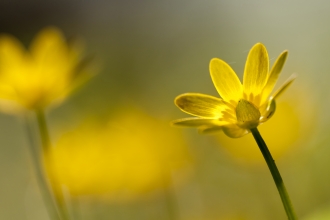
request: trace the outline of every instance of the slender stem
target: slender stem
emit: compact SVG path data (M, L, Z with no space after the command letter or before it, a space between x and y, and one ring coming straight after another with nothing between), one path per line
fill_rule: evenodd
M175 200L174 196L171 191L171 189L165 188L164 191L165 200L168 213L168 216L170 220L176 220L177 218L177 214L176 210L177 211L175 207Z
M49 170L48 175L50 179L50 187L53 191L56 204L57 205L61 220L65 220L69 219L69 216L67 208L66 208L64 196L59 184L56 181L54 177L53 179L53 175ZM51 148L51 143L47 124L46 120L45 115L42 109L38 109L37 111L36 109L36 114L38 125L41 141L44 155L49 156L48 152Z
M275 162L266 144L260 134L257 128L252 128L251 131L264 157L274 180L277 188L279 192L282 202L289 220L296 220L297 218L292 205L288 194L283 181L275 163Z
M44 110L36 110L36 114L38 126L40 134L40 136L42 144L42 148L44 153L48 152L51 146L50 140L49 133L46 121L45 115L43 111Z
M80 202L78 198L74 198L72 199L71 197L70 201L72 212L73 219L77 220L81 220L82 218L80 210L81 210L81 206Z
M34 133L29 119L27 115L26 114L24 118L25 122L25 129L26 127L29 143L28 145L32 160L32 164L34 168L37 180L38 186L39 184L41 194L46 205L47 210L49 214L49 217L54 220L60 219L60 217L56 207L56 205L47 183L45 179L44 171L42 168L40 158L40 150L35 148L37 145L34 140Z

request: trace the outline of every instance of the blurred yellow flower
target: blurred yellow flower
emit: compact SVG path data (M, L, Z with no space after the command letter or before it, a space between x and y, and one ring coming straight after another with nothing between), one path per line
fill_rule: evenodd
M246 62L243 81L243 86L233 70L226 62L217 58L212 59L210 63L210 73L214 84L218 92L222 98L219 98L203 94L195 93L187 93L176 97L175 104L183 111L196 117L179 119L172 123L176 125L194 127L198 127L201 133L206 133L221 130L228 136L234 138L241 137L250 132L250 129L255 128L260 124L266 122L274 113L276 108L275 99L296 79L294 74L272 95L270 95L277 81L287 56L287 51L285 51L279 56L270 72L269 71L269 60L267 51L263 44L257 43L250 51Z
M130 108L126 108L130 111L124 110L115 116L105 125L99 122L91 121L85 123L74 131L63 136L58 142L55 147L49 151L45 157L47 169L54 181L65 186L72 195L100 195L104 194L117 199L133 198L148 192L168 186L171 182L171 178L176 177L175 182L179 183L186 178L191 160L189 156L187 146L181 133L174 131L168 125L168 121L161 121L153 118L140 111Z
M303 218L303 220L329 220L330 218L330 208L328 207L321 207L323 208L319 208L312 213Z
M3 103L13 105L19 104L29 109L35 109L44 108L54 101L59 101L64 99L73 89L76 86L83 81L89 76L83 67L84 63L81 56L83 48L81 44L67 44L61 32L57 28L49 27L42 30L35 38L31 44L29 50L26 50L22 44L14 37L9 35L0 35L0 97Z

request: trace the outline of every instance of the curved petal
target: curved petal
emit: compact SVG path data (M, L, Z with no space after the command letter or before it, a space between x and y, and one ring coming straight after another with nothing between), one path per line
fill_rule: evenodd
M68 50L64 37L60 30L56 28L52 27L48 27L40 31L34 39L30 46L30 50L33 57L39 62L51 62L51 60L54 64L54 58L57 63L59 59L60 60L63 60L67 58Z
M280 54L270 72L270 74L266 84L263 90L262 95L262 99L261 103L263 103L265 102L272 91L276 83L281 72L288 55L288 51L285 51Z
M297 74L293 73L283 84L272 96L271 98L276 99L287 89L296 78L297 76Z
M2 77L6 76L6 80L8 78L16 77L17 74L21 74L22 70L23 69L21 69L25 54L25 50L24 47L16 38L9 35L4 35L0 36L0 73ZM1 79L2 83L5 79Z
M46 89L56 93L63 91L63 89L67 87L70 82L74 69L76 65L77 61L70 57L69 48L61 31L56 28L49 27L40 31L34 39L30 46L31 55L35 63L35 68L30 78L34 77L36 81L40 80L39 84L43 83L44 87Z
M260 123L263 123L270 119L274 114L276 110L276 103L274 99L270 99L269 101L262 106L261 107L259 110L261 114L260 121L259 119Z
M245 67L243 81L244 92L247 96L248 100L249 101L253 102L253 97L260 95L267 81L268 74L269 68L269 60L267 51L264 45L260 43L258 43L253 46L248 55ZM252 98L251 94L253 94Z
M192 115L201 117L206 118L217 119L222 117L222 111L224 111L227 107L223 100L215 97L203 94L195 93L188 93L180 95L179 96L175 98L175 104L184 112Z
M210 64L209 68L212 80L217 90L220 95L225 101L229 102L233 100L237 102L242 96L242 86L240 81L236 74L230 66L225 62L217 58L213 58L210 62Z
M220 126L229 124L229 122L216 120L214 119L209 119L193 117L191 118L184 118L175 120L171 122L172 125L181 126L192 127L209 126Z
M233 125L229 126L224 126L223 128L223 132L228 136L232 138L238 138L243 136L249 133L249 130L241 128L236 125Z
M204 127L203 127L199 129L198 130L199 133L202 134L211 134L216 133L222 130L223 127L221 126L206 126Z

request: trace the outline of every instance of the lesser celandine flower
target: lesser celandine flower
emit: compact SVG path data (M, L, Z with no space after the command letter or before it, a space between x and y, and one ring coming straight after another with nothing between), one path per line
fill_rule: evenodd
M9 108L16 104L19 104L28 109L33 109L44 108L53 102L63 100L73 89L78 84L89 76L89 73L83 68L85 63L82 56L83 49L81 44L75 43L69 45L66 41L60 30L54 27L48 27L39 32L31 44L28 50L14 37L6 34L0 35L0 99L11 105Z
M270 96L279 76L287 56L287 51L284 51L277 59L271 71L269 71L269 60L266 48L260 42L251 49L246 62L243 81L243 86L231 67L225 62L217 58L212 59L210 63L210 71L213 82L221 98L219 98L208 95L196 93L188 93L178 96L175 100L175 104L183 111L197 117L180 119L173 122L176 125L198 127L200 132L204 133L221 130L230 137L237 138L249 133L250 129L256 127L260 124L265 122L274 114L276 106L275 100L291 83L294 79L296 75L293 75L274 93Z
M150 193L171 185L172 177L176 177L175 182L179 183L185 180L187 176L191 162L186 143L183 136L169 127L167 122L151 117L142 111L135 108L130 107L119 110L121 111L116 113L105 123L98 122L94 120L88 120L72 132L68 133L60 138L55 147L50 150L45 156L45 162L53 180L66 187L72 196L78 196L85 195L101 197L114 198L117 200L123 200L130 199Z
M49 213L54 219L68 219L64 202L64 198L58 196L54 204L52 197L52 193L62 191L54 185L49 185L45 180L39 156L49 150L51 144L45 117L44 113L44 109L54 103L58 103L64 99L78 86L91 76L90 72L85 68L86 60L82 55L83 49L81 44L74 43L68 44L60 30L54 27L47 27L39 32L31 44L28 50L13 36L5 34L0 35L0 108L5 111L10 113L25 109L34 111L37 119L42 148L31 142L31 151L39 184L41 191L46 202ZM24 111L30 140L32 140L33 134L28 115L31 111Z
M175 104L183 111L197 117L180 119L173 122L173 124L193 127L197 127L202 133L206 133L221 130L228 136L234 138L239 138L250 132L252 133L267 163L279 192L288 217L290 219L296 219L294 211L280 174L272 157L268 149L257 128L261 124L265 122L274 114L276 108L275 99L296 79L294 74L274 93L270 95L276 83L286 59L288 51L284 51L277 59L272 69L269 72L269 60L267 50L263 44L257 43L249 52L244 71L243 84L229 65L221 59L215 58L210 61L210 71L213 82L221 98L219 98L208 95L196 93L189 93L178 96L175 100Z

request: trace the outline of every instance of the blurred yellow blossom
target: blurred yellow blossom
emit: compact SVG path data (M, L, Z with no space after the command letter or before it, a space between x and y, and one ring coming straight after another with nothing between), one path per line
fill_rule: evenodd
M71 195L100 195L104 194L115 197L119 195L120 199L127 198L131 198L156 189L167 187L171 182L172 175L179 173L175 182L179 183L186 178L189 169L190 159L186 143L181 133L177 132L168 126L168 121L161 121L153 118L139 110L132 108L126 108L130 110L123 110L110 119L107 123L102 123L91 120L84 123L75 130L67 134L60 138L55 148L51 149L46 156L46 166L53 180L66 187Z
M1 107L8 107L7 103L11 108L21 106L30 109L35 109L44 108L54 101L59 101L64 99L75 87L89 76L88 72L83 68L85 63L82 56L83 49L81 44L78 43L70 45L66 42L60 30L53 27L48 27L39 32L31 44L28 51L15 37L8 35L0 35L0 96L2 104Z
M304 218L302 219L305 220L329 220L330 218L330 210L329 206L325 206L327 207L322 207L317 209L313 212L308 215Z
M243 86L235 73L229 65L221 59L215 58L210 61L210 73L214 84L221 98L219 98L203 94L193 93L183 94L175 98L175 104L184 112L197 117L180 119L173 122L173 124L177 125L193 127L198 127L201 133L206 133L221 130L228 136L234 138L241 137L250 132L250 130L265 122L274 114L276 108L275 99L296 79L294 74L272 95L270 95L279 77L287 56L287 51L284 51L277 59L271 71L269 71L269 60L267 50L263 44L257 43L250 51L247 59L244 72Z

